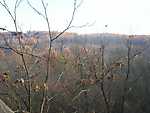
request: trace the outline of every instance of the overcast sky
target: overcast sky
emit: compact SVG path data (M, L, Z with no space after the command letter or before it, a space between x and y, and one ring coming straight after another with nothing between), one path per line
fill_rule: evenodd
M82 25L88 22L89 23L94 23L93 25L89 27L79 28L74 28L69 31L81 33L98 33L107 32L125 34L150 34L150 0L84 0L84 1L80 8L77 10L73 24L74 26ZM73 8L73 0L49 0L45 0L46 3L48 1L48 13L52 30L57 30L59 31L63 29L67 24L71 16ZM30 30L47 30L47 27L44 20L31 9L27 4L26 0L23 0L22 4L20 6L17 12L18 16L18 26L19 24L21 30L25 31ZM7 15L5 10L0 5L0 27L6 27L11 30L15 30L12 23L8 15ZM30 0L33 5L42 12L43 11L41 5L42 7L40 0ZM15 0L6 0L6 1L10 7L11 10L12 8ZM107 23L108 27L106 28L104 27ZM80 0L76 1L80 2Z

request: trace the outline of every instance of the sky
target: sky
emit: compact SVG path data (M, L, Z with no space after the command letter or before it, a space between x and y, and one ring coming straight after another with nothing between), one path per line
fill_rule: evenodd
M74 26L81 26L89 22L89 26L84 27L80 28L72 28L68 31L84 34L85 33L108 33L130 34L150 34L150 0L83 0L83 2L76 12L73 23L71 24ZM51 30L58 31L62 31L70 20L73 9L73 6L74 0L44 0L47 5L48 3L47 10L51 28ZM25 32L30 30L33 31L33 30L46 31L47 29L47 25L43 18L36 14L29 6L26 1L27 0L23 0L23 1L20 5L17 10L17 22L19 29ZM11 19L2 6L0 6L0 27L5 27L10 30L14 30L14 26ZM41 4L40 0L30 0L31 4L37 9L42 12L43 12L42 4ZM6 0L6 2L10 8L12 11L13 9L15 0ZM77 3L80 3L81 0L77 0ZM106 29L105 25L109 25Z

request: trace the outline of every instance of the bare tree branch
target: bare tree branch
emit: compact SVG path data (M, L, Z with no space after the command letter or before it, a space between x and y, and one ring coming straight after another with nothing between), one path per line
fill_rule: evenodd
M45 20L45 15L43 14L39 11L31 4L29 0L27 0L28 5L39 15L42 16Z
M56 40L58 38L65 32L72 27L71 26L71 25L74 19L75 15L77 9L80 5L77 7L77 0L74 0L74 5L72 15L70 20L68 24L64 30L57 35L57 36L50 40L52 41Z
M3 4L0 0L0 3L6 10L9 14L13 21L15 21L15 19L9 9L7 4L6 4L5 0L3 0Z

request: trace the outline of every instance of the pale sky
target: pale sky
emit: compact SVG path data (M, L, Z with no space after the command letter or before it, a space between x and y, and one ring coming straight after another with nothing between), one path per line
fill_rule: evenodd
M84 0L83 4L81 6L77 11L74 20L73 25L78 26L78 25L82 25L88 22L89 23L95 23L91 26L82 28L75 28L68 30L70 31L80 33L99 33L108 32L112 33L129 34L150 34L150 0ZM51 28L52 30L56 30L61 31L67 24L71 16L73 8L73 2L74 0L45 0L46 3L48 1L48 11ZM23 0L23 1L19 8L17 12L18 24L23 31L32 30L39 30L43 31L47 30L47 25L46 25L44 20L31 9L27 4L26 0ZM0 27L5 27L11 30L14 30L14 27L8 15L7 15L5 10L0 6ZM43 11L41 6L42 6L40 0L30 0L33 5L34 6L41 11ZM6 1L10 7L10 9L14 7L13 6L15 0L6 0ZM106 28L104 27L107 23L108 27ZM76 1L80 2L80 0Z

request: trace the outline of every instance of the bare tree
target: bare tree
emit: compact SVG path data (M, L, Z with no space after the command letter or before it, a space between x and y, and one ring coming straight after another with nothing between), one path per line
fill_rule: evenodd
M26 74L26 78L29 82L27 88L25 85L28 95L28 107L27 109L30 113L31 111L31 83L29 75L28 66L27 68L26 62L24 56L23 52L22 54L23 49L23 45L21 41L21 36L18 31L17 20L17 11L16 13L17 9L22 1L23 0L16 0L15 3L14 11L11 11L8 6L5 0L3 0L3 2L0 1L0 3L5 9L11 18L13 22L16 34L18 35L16 36L18 40L20 48L21 51L19 52L12 47L7 43L7 46L10 48L19 55L21 56L22 62L23 63Z
M29 74L29 67L28 67L25 59L25 55L27 55L39 58L45 60L45 59L39 56L35 55L31 53L24 52L24 46L21 41L21 35L19 34L17 22L17 9L20 5L23 0L16 0L15 3L14 10L12 11L10 10L8 5L6 1L4 0L2 1L0 1L0 3L4 8L6 10L10 17L13 22L16 34L17 34L16 36L18 40L19 44L19 50L13 47L5 40L6 47L0 47L1 48L6 49L10 49L21 57L25 72L26 72L26 79L28 82L27 87L25 84L25 88L27 92L28 98L27 111L32 112L31 109L32 105L31 104L32 100L31 99L31 78ZM55 36L53 38L52 33L50 22L51 23L47 14L47 6L44 0L41 0L41 4L44 10L44 12L40 12L31 4L29 0L27 0L28 5L39 15L43 17L43 18L46 22L48 30L49 36L49 42L48 53L48 57L46 59L47 64L46 69L46 76L44 82L45 87L48 87L47 86L47 84L51 70L50 65L51 59L52 43L57 39L64 33L69 29L73 27L83 27L87 25L87 24L80 26L74 26L72 25L75 15L77 9L79 8L83 1L81 1L78 5L77 0L74 0L74 4L73 8L72 15L68 24L64 29ZM48 100L47 96L47 92L46 88L44 89L43 94L43 98L41 104L41 111L39 112L43 113L44 107L45 105L46 107L46 103ZM0 30L6 31L10 31L4 28L0 28Z
M27 0L29 6L39 15L43 17L47 24L48 31L49 35L49 44L48 51L47 66L46 77L44 82L45 84L46 85L48 81L49 76L50 72L51 74L50 69L51 71L50 66L51 58L50 60L51 55L52 45L53 41L57 39L64 33L69 29L73 27L74 27L76 26L72 26L73 21L75 16L76 11L80 6L82 2L82 1L78 4L77 5L77 0L74 0L74 3L72 15L70 20L68 24L65 28L64 30L63 30L54 37L52 35L51 27L48 15L47 14L47 7L43 0L41 0L41 3L44 10L44 13L41 12L32 5L29 0ZM41 113L43 112L44 106L46 101L46 97L47 97L46 91L44 91L43 94L43 101L41 105ZM79 26L77 27L82 27L86 25L81 25L83 26Z

